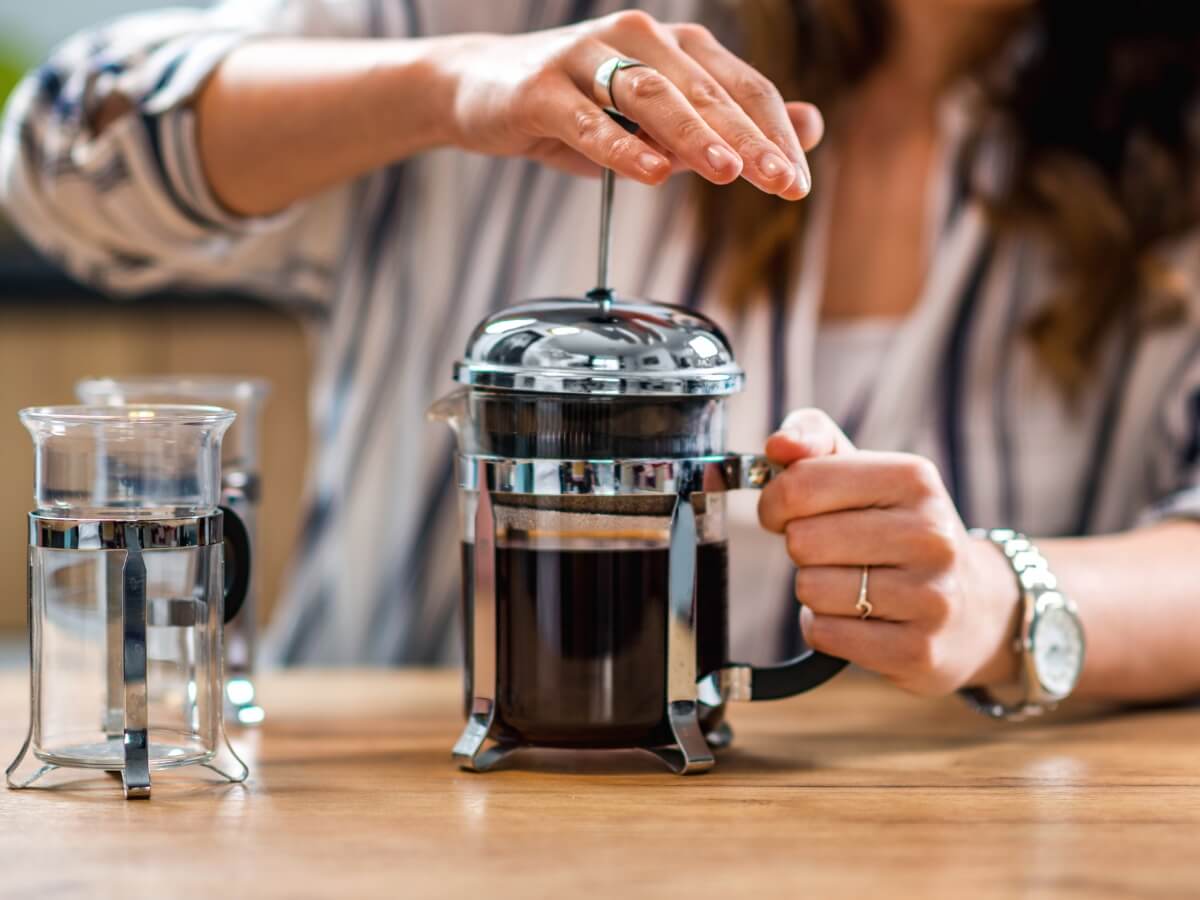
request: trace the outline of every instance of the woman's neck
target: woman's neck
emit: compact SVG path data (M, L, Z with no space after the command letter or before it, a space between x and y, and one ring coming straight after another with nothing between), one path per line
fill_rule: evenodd
M1028 3L1023 0L992 0L988 2L941 2L937 0L886 0L893 24L890 47L865 87L885 90L895 101L901 94L906 106L932 111L946 87L980 54L993 47L1008 34Z

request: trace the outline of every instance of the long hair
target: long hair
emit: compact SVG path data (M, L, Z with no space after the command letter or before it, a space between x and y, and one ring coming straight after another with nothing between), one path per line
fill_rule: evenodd
M991 195L978 185L972 187L1001 235L1018 230L1046 237L1057 261L1056 291L1026 329L1040 361L1070 395L1086 385L1104 340L1118 322L1132 321L1138 328L1173 318L1182 308L1181 285L1156 251L1200 222L1200 3L1151 0L1136 5L1040 0L1021 15L1020 53L1011 52L1014 41L983 43L963 60L961 74L975 80L985 101L982 120L1012 143L1012 175ZM842 103L887 53L892 29L886 0L743 0L738 4L743 53L790 98L816 102L835 133ZM728 254L722 296L730 305L743 306L779 273L794 265L807 204L782 202L741 183L720 190L703 183L699 189L701 222L711 242ZM967 142L968 157L980 151L979 142Z

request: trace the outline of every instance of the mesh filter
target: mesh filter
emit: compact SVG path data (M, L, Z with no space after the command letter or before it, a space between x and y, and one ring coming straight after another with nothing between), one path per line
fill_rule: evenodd
M512 458L587 459L683 458L723 453L724 423L721 397L595 397L473 390L469 399L470 416L478 453Z

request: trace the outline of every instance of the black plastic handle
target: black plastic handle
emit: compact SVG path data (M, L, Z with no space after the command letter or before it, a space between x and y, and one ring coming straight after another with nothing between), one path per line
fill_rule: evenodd
M751 668L751 701L780 699L805 692L826 682L846 667L848 661L810 649L804 654L782 664Z
M750 699L754 701L780 699L805 692L826 682L846 667L848 661L810 649L802 655L782 663L769 666L751 667ZM742 486L754 489L762 489L778 471L764 457L746 457L741 462L747 472L754 470L759 478L745 480Z
M235 618L243 606L249 586L250 578L251 555L249 535L242 519L229 506L220 506L223 517L224 551L224 622L228 623Z

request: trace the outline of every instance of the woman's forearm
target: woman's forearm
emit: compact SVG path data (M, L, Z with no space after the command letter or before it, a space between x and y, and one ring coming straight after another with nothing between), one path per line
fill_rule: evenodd
M601 166L646 184L659 184L679 165L721 185L741 177L766 192L794 201L807 194L812 183L804 153L819 141L824 126L818 112L806 103L785 104L773 86L698 25L662 25L641 11L630 10L576 25L520 35L463 34L411 40L264 39L241 46L220 63L196 100L201 161L216 198L235 213L264 214L399 159L442 145L498 156L524 156L576 174L595 173ZM608 98L596 95L595 74L606 61L634 56L646 64L613 75ZM642 127L631 135L600 108L610 102Z
M248 43L228 55L209 80L196 101L199 151L207 179L218 200L230 210L247 216L267 214L381 166L445 143L448 112L453 107L453 85L435 63L439 38L407 40L265 40Z
M1037 541L1061 585L1075 601L1084 624L1087 643L1084 668L1076 693L1083 696L1124 701L1151 701L1200 694L1200 523L1177 521L1109 536Z

